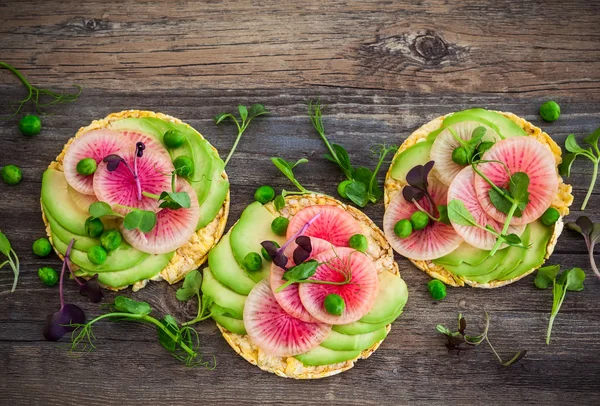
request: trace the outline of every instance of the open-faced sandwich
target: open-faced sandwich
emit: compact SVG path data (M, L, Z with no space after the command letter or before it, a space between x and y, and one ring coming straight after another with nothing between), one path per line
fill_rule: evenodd
M226 340L237 353L254 365L283 377L302 379L316 379L336 374L351 368L357 359L368 357L378 348L390 330L390 325L402 312L408 296L406 284L402 280L390 246L381 231L365 214L330 197L317 194L288 196L279 211L273 203L254 202L246 208L237 222L210 253L202 284L202 294L212 300L211 314Z
M210 250L223 234L229 210L229 184L223 163L214 147L190 126L175 118L163 114L146 111L130 110L112 114L79 130L44 173L42 182L41 203L47 233L57 253L63 258L70 242L75 241L70 254L70 262L76 267L76 275L89 278L97 274L99 282L105 287L119 289L132 285L134 290L144 287L148 280L164 280L175 283L204 262Z
M571 187L563 182L557 171L561 158L561 149L545 132L515 114L477 109L471 109L436 118L418 129L403 142L386 176L384 232L393 248L431 276L453 286L468 285L485 288L500 287L522 278L541 266L551 254L563 227L563 217L568 214L572 202Z

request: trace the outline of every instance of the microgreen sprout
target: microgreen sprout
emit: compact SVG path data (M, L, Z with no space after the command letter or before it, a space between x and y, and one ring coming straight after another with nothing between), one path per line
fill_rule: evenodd
M4 262L0 263L0 269L6 265L9 265L13 271L14 277L11 292L15 292L20 272L20 263L19 259L5 234L0 231L0 253L4 255L7 259Z
M179 301L187 301L194 297L197 297L198 305L198 310L196 318L182 324L182 326L189 326L209 318L213 315L209 310L213 302L212 298L206 295L201 295L202 275L198 270L193 270L185 276L185 277L182 287L176 291L176 296Z
M436 330L447 338L447 342L445 345L448 351L456 351L459 353L464 350L472 348L479 345L485 341L490 347L490 348L502 366L509 366L514 364L521 360L526 355L527 351L523 350L518 352L510 359L506 361L503 360L492 345L488 338L489 322L489 316L487 312L485 314L485 326L483 331L481 334L474 336L466 334L466 320L460 312L458 318L458 330L453 332L445 326L440 324L436 326Z
M227 165L234 153L240 140L242 135L254 118L262 115L269 114L262 104L253 104L249 109L243 105L238 105L239 121L233 113L221 113L216 115L213 119L217 125L224 121L225 119L229 119L235 123L238 130L237 137L230 152L229 153L225 161L225 166Z
M43 109L52 105L76 101L82 91L82 87L77 85L74 86L78 88L78 93L60 93L37 87L30 84L20 71L5 62L0 62L0 69L6 69L16 76L28 91L28 95L15 106L11 105L14 111L10 116L3 118L6 119L11 118L19 114L24 105L29 102L33 103L39 114L43 113ZM43 102L41 98L49 98L49 101Z
M567 228L576 231L581 234L584 238L588 251L590 263L593 271L598 278L600 278L600 271L599 271L594 258L594 251L595 245L600 239L600 224L594 223L586 216L581 216L574 223L572 222L567 223Z
M301 164L309 162L308 159L304 158L299 159L294 163L278 157L271 157L272 162L296 187L299 191L290 191L282 190L282 197L285 197L289 195L298 195L312 193L316 193L309 190L302 186L296 178L294 172L293 173L294 168Z
M103 159L103 162L107 163L107 170L110 172L114 172L118 167L122 162L131 173L136 183L137 197L138 201L142 201L142 192L141 183L138 174L138 170L137 159L142 158L145 148L145 144L142 142L136 142L136 150L133 161L133 168L120 156L116 154L109 155Z
M98 281L98 274L94 274L88 281L82 282L76 275L71 266L70 256L65 253L63 266L65 264L75 282L79 285L80 289L80 294L83 296L87 296L91 302L96 303L100 302L104 296Z
M143 233L147 233L153 230L157 221L156 213L149 211L121 205L114 205L119 208L130 210L126 215L123 215L114 211L112 207L107 202L94 202L89 206L88 210L93 218L98 218L106 216L113 216L122 218L124 227L129 230L138 229Z

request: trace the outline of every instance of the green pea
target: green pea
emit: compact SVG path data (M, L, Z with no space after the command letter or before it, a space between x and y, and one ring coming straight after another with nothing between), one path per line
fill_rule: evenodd
M19 125L19 129L22 134L28 136L33 136L39 134L41 130L41 121L39 117L34 115L26 115L20 120Z
M57 283L59 279L59 275L57 271L54 269L50 267L43 267L38 269L38 275L40 279L45 285L49 286L53 286Z
M449 225L451 224L448 216L448 212L447 205L439 205L438 204L437 209L439 213L440 220L438 220L442 223Z
M99 265L100 265L104 263L107 259L108 254L104 247L100 246L102 245L98 245L90 248L87 254L88 260L94 264Z
M95 159L91 158L84 158L77 163L76 169L79 175L88 176L93 174L96 172L97 166Z
M425 228L429 223L429 216L425 213L421 211L415 211L411 216L410 221L412 225L413 230L421 230Z
M547 101L541 105L540 110L540 115L544 121L548 122L552 122L557 120L560 116L561 112L560 106L554 101Z
M407 219L402 219L395 224L394 229L394 233L400 238L405 238L409 237L412 233L413 229L411 222Z
M271 257L268 254L264 247L261 247L261 253L264 259L268 261L272 261ZM280 248L280 245L275 241L270 241L278 248Z
M264 185L265 186L260 186L255 192L254 196L255 200L263 204L265 204L269 202L275 198L275 193L274 189L270 186Z
M458 147L453 150L452 155L452 161L457 164L460 165L467 165L469 159L467 151L464 147Z
M19 183L22 179L22 172L20 168L14 165L7 165L2 168L1 173L2 179L6 184L11 185L15 185Z
M193 161L189 158L185 156L180 156L175 159L174 164L175 169L177 174L183 177L188 177L193 173L194 169L194 165Z
M556 223L560 217L560 214L556 208L550 207L545 211L541 217L541 222L546 226L550 226Z
M282 216L281 216L274 219L271 224L271 230L277 235L281 236L285 236L286 234L289 223L288 219Z
M164 143L168 148L173 149L177 148L183 145L186 140L185 135L179 130L174 129L168 131L164 134L163 139Z
M346 188L352 181L350 180L346 180L339 183L337 189L338 195L345 199L349 198L348 197L346 192Z
M491 148L492 148L495 143L491 141L486 141L482 142L478 145L477 150L479 157L480 159L482 155Z
M427 286L429 292L432 298L436 300L441 300L445 298L447 294L446 287L444 283L439 280L435 279L434 279L430 281L429 282Z
M245 256L244 261L244 266L247 270L251 272L255 272L260 270L262 266L262 261L261 257L258 253L254 252L250 252Z
M324 307L326 311L330 314L338 316L343 314L345 307L345 301L340 295L336 294L328 294L324 300Z
M51 252L52 251L52 247L50 241L46 238L40 238L34 242L32 247L34 254L40 257L44 257L48 256Z
M349 238L349 247L361 252L365 253L368 247L368 242L366 237L362 234L356 234Z
M116 230L108 230L104 231L100 237L101 244L108 252L113 251L119 247L122 241L122 236L120 232Z
M104 231L104 226L102 222L99 218L90 217L86 220L85 225L85 229L88 236L92 238L96 238L101 236Z

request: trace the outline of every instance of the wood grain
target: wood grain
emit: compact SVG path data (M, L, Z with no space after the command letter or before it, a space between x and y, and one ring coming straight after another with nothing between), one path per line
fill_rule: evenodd
M0 122L0 166L14 162L23 168L24 181L16 188L0 183L0 228L9 236L22 260L22 275L16 293L8 293L13 277L5 270L0 271L0 391L2 404L223 404L449 404L596 403L600 390L600 310L597 304L600 281L592 276L581 236L565 231L550 262L586 269L586 290L568 294L554 327L552 345L543 343L552 301L551 292L535 289L532 276L505 288L488 291L468 288L451 289L443 302L432 302L425 288L428 277L400 257L396 257L411 294L407 308L378 352L342 375L311 382L284 380L258 370L233 353L210 320L198 325L205 353L217 357L216 370L186 369L159 346L151 327L127 323L107 323L97 326L98 350L80 357L70 356L62 344L45 342L40 332L46 315L58 308L58 289L43 287L36 275L38 266L60 266L57 258L39 259L31 253L31 243L44 234L39 209L40 178L43 170L81 126L115 111L131 108L161 111L191 123L225 155L235 139L233 126L212 124L211 116L242 103L263 102L273 114L254 121L227 170L231 180L232 205L229 224L233 224L260 184L289 188L289 184L269 162L269 156L310 159L296 174L307 188L334 194L341 172L321 157L325 150L306 117L306 101L319 97L326 106L325 126L332 139L347 147L354 165L374 166L367 146L379 143L399 143L422 123L445 113L476 106L513 112L544 128L561 146L569 132L582 137L600 125L599 90L600 35L597 30L598 2L388 2L183 2L81 3L72 1L27 3L3 1L0 7L0 58L22 69L34 83L60 88L71 82L86 86L78 102L54 107L43 120L44 132L31 139L20 135L14 120ZM529 350L527 357L512 368L499 367L490 350L484 346L460 354L448 353L434 327L441 322L453 327L458 312L463 311L472 327L480 327L484 309L491 314L490 340L503 356L521 348ZM179 303L167 283L155 283L130 297L150 302L158 315L169 313L181 321L194 317L194 303ZM571 180L576 198L570 218L575 219L591 175L589 162L576 162ZM541 122L536 109L548 98L558 99L564 111L559 121L551 124ZM23 91L6 72L0 72L0 102L19 99ZM66 298L81 304L89 317L103 312L98 306L86 303L69 281ZM600 222L600 186L585 213ZM365 212L381 226L383 204L366 207Z

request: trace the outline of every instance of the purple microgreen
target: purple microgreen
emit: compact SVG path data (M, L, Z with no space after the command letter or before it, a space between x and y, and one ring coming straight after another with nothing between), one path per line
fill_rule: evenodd
M137 197L138 201L142 201L142 192L141 183L138 174L137 159L142 157L145 149L145 144L142 142L136 142L136 151L134 157L134 165L133 169L129 165L122 157L116 154L112 154L107 156L103 159L103 162L107 163L107 170L110 172L116 171L119 166L122 162L125 165L132 175L135 180L137 192Z
M298 246L309 253L313 252L312 251L312 243L310 237L302 235L298 237L297 237L295 241Z
M110 172L114 172L119 166L122 163L128 167L132 173L131 169L122 157L116 154L112 154L107 156L103 159L103 162L107 163L107 170Z
M145 144L142 142L137 142L136 145L136 157L142 158L145 148Z
M600 271L599 271L594 258L594 250L596 242L600 239L600 223L594 223L586 216L581 216L574 222L568 222L566 227L583 235L588 251L591 268L598 278L600 278Z
M64 275L68 266L69 256L75 240L71 240L65 253L63 264L60 276L59 293L61 307L60 310L47 316L46 323L43 330L44 337L50 341L57 341L67 333L72 332L75 328L73 325L85 323L86 318L84 312L77 306L73 304L65 303L63 291L64 287Z
M64 262L65 262L68 269L75 282L79 285L80 289L80 294L89 298L91 302L96 303L100 302L103 297L103 293L101 289L100 285L97 280L99 275L95 274L92 278L84 282L81 281L75 274L71 266L71 262L69 257L65 256Z
M302 248L303 247L297 246L293 253L293 260L296 265L300 264L304 262L309 259L310 255L310 251L307 251Z
M415 203L425 197L428 201L432 209L436 207L433 202L433 200L428 191L428 176L434 165L435 161L430 161L423 165L418 165L414 167L407 173L406 178L408 185L403 188L402 192L404 199L408 202Z
M273 259L273 263L277 266L283 269L287 269L288 258L284 255L283 251L278 251L274 258Z
M272 241L263 241L261 244L271 259L275 258L278 252L279 247Z

